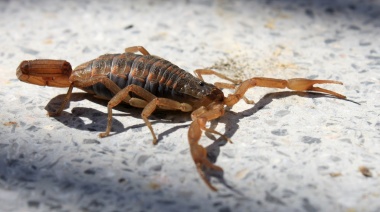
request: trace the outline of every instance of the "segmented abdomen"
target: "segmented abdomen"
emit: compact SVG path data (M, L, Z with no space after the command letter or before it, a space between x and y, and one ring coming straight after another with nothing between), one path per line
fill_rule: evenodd
M78 66L74 71L70 80L81 79L86 79L102 75L105 75L114 82L121 88L127 87L129 85L134 84L144 88L146 90L159 97L165 97L175 99L180 95L177 85L180 80L188 79L193 77L192 75L168 61L155 56L147 55L139 55L131 53L125 53L121 54L109 54L103 55L98 58ZM99 83L86 88L84 90L89 91L106 98L110 99L113 95L103 84Z

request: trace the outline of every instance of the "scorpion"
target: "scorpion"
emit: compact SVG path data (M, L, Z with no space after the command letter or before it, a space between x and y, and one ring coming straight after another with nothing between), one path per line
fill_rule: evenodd
M54 112L48 112L49 116L59 116L69 101L74 86L98 97L109 100L107 105L108 113L107 124L105 132L100 133L98 137L105 137L110 135L112 124L112 109L121 103L125 103L138 108L143 108L141 116L153 137L153 144L157 144L157 138L149 121L148 117L157 109L166 110L177 110L185 112L191 112L191 122L188 132L188 141L191 155L200 176L207 186L213 191L217 191L216 187L212 185L205 171L215 171L223 173L223 169L209 160L207 156L207 150L199 142L203 132L219 135L227 141L231 142L230 138L215 130L206 126L209 121L217 119L224 115L226 107L230 108L242 99L248 103L255 103L244 96L247 90L255 86L263 87L285 89L304 92L309 91L322 93L345 100L345 96L333 91L313 86L317 84L343 84L342 82L330 80L316 80L301 78L295 78L287 80L261 77L254 77L243 81L232 79L220 73L210 69L198 69L194 71L195 76L168 61L157 56L152 55L142 46L127 47L124 53L118 54L108 54L102 55L95 59L80 65L73 70L70 63L64 60L57 60L43 59L22 61L15 72L19 80L25 82L42 86L68 87L67 93L59 109ZM228 82L217 82L211 85L203 80L203 75L213 75ZM234 89L233 93L225 96L221 89Z

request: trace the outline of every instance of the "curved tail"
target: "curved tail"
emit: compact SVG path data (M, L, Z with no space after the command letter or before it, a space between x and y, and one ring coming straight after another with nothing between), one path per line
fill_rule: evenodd
M69 87L71 83L70 84L69 78L72 72L72 68L70 63L64 60L39 59L40 60L36 60L22 61L17 69L16 74L19 80L24 82L42 86L63 87Z

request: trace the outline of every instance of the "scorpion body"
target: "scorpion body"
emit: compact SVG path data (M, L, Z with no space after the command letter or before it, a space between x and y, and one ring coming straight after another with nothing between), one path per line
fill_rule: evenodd
M90 79L97 76L106 76L118 86L121 90L129 85L135 85L140 87L157 97L160 97L182 102L191 105L193 110L198 108L203 104L198 99L210 94L218 95L221 100L223 93L213 85L202 81L189 73L168 61L155 56L147 55L141 55L127 52L122 54L109 54L103 55L96 59L92 60L77 67L72 73L69 79L71 81L75 81L78 79ZM93 93L100 97L111 99L114 95L103 83L97 83L96 84L83 88L86 92Z
M198 143L203 131L220 135L229 142L230 139L213 129L206 127L207 122L223 116L226 106L231 107L243 98L248 103L254 103L243 96L249 88L257 86L275 88L286 88L297 91L316 91L344 99L346 97L335 92L314 86L314 84L323 84L327 83L342 84L338 81L326 80L313 80L301 78L296 78L287 80L261 77L256 77L243 81L231 79L224 75L209 69L201 69L195 70L196 77L168 61L156 56L150 55L146 49L140 46L126 48L124 54L107 54L85 63L72 70L70 63L63 60L50 60L46 59L21 62L15 75L22 81L43 86L69 87L67 94L60 108L55 112L48 114L53 117L61 114L70 98L74 86L104 99L108 99L108 119L106 131L98 135L104 137L110 134L112 123L112 108L123 102L143 109L141 116L150 130L153 138L153 143L157 145L157 139L148 118L156 109L173 110L178 110L191 113L192 122L189 127L188 136L190 151L198 172L210 189L217 190L209 181L206 171L211 170L222 172L222 168L209 161L206 149ZM228 83L218 82L214 84L204 83L202 75L214 75L230 82ZM234 93L225 97L221 89L235 89ZM138 51L142 54L134 54Z

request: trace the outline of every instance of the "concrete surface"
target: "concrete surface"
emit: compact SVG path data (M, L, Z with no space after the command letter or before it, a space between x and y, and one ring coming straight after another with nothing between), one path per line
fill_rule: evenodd
M0 93L1 97L0 154L0 211L179 211L327 211L380 211L380 122L379 118L380 62L380 1L337 0L333 1L169 1L0 1ZM212 178L212 182L220 191L211 192L201 180L197 173L189 153L186 133L190 123L188 114L172 113L157 113L152 118L153 127L159 138L158 146L152 146L150 132L140 118L140 110L122 106L114 110L114 135L100 140L97 135L106 127L106 102L96 100L76 89L71 103L61 117L52 118L46 117L46 109L53 110L59 106L67 89L42 87L21 83L15 76L16 68L22 60L42 58L65 59L75 66L105 53L119 53L127 46L144 45L150 52L167 59L189 71L199 68L212 67L232 77L244 79L255 76L284 78L303 77L344 81L344 86L336 85L322 86L346 95L349 100L342 100L319 94L305 94L283 90L256 88L249 91L246 96L256 101L254 106L241 102L212 125L233 139L234 144L218 145L221 139L204 135L201 142L210 149L210 154L225 171L224 178ZM216 78L208 76L207 81L216 82Z

